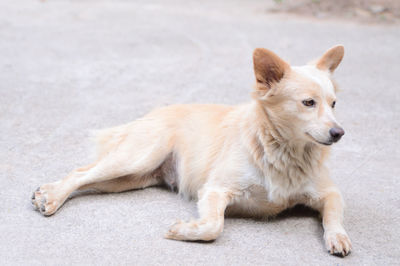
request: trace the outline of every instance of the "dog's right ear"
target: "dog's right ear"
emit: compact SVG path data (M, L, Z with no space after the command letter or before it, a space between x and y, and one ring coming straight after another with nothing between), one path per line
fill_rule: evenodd
M259 97L265 95L265 93L269 91L273 85L273 84L277 83L282 79L284 75L290 68L289 64L282 59L271 51L263 48L256 48L253 53L253 58L254 70L257 83L256 85Z

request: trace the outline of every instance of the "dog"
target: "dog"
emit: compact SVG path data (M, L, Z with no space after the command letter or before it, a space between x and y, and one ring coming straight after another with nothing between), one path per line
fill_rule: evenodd
M321 212L326 248L331 254L345 256L351 252L351 242L342 224L344 203L340 192L329 176L328 170L325 164L331 145L336 142L344 135L344 131L335 119L334 114L336 85L331 76L343 58L345 47L338 45L326 51L319 59L300 67L291 66L273 52L263 48L256 48L253 54L253 61L256 83L249 103L235 106L194 104L169 106L156 109L143 117L125 125L98 131L95 137L97 156L95 163L76 169L60 181L40 186L32 195L32 203L39 212L46 216L54 214L73 191L92 189L103 192L119 192L164 184L187 198L197 200L199 218L189 222L177 221L164 236L169 239L192 241L213 241L223 232L225 214L255 217L273 216L300 203Z

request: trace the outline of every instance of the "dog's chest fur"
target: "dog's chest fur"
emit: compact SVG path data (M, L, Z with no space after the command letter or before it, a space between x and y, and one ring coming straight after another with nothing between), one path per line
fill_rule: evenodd
M245 184L244 195L237 203L242 204L249 204L248 200L261 204L273 204L277 208L285 209L299 203L304 203L310 199L317 196L313 181L313 177L318 174L318 156L320 156L320 151L313 145L306 145L302 147L276 146L264 151L264 155L261 160L257 165L250 160L242 180Z

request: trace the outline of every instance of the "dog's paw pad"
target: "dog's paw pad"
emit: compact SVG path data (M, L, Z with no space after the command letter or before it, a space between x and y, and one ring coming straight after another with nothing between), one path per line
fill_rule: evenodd
M350 240L346 233L341 233L330 232L326 233L325 238L326 246L330 254L337 256L344 257L348 255L351 251L352 245Z

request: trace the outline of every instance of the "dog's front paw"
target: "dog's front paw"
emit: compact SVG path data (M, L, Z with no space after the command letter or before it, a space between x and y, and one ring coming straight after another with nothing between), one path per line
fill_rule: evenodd
M56 186L53 182L53 184L46 184L39 187L33 193L31 197L31 202L35 209L39 211L42 214L46 216L50 216L50 215L54 214L64 201L60 199L59 192L57 192Z
M351 242L349 238L345 232L334 232L336 231L328 232L330 231L324 233L326 234L324 235L326 247L330 253L330 254L343 257L348 255L351 251L352 246Z
M185 231L187 231L188 227L187 223L179 220L177 222L172 225L168 231L164 236L165 238L177 240L187 240L187 238L185 236ZM192 229L193 231L193 228Z
M201 238L201 234L199 225L198 223L194 221L188 222L184 222L179 220L174 224L170 227L169 231L165 234L165 238L177 240L191 241L200 240L206 240Z
M222 230L216 223L201 221L196 221L186 222L178 221L170 227L169 231L165 234L165 238L177 240L196 241L211 241L216 239Z

